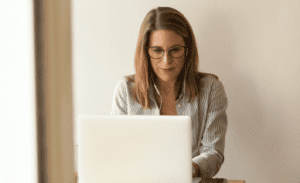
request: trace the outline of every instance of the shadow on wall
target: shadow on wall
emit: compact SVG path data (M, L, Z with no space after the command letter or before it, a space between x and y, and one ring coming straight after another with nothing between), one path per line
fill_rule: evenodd
M248 65L243 58L247 58L254 54L253 50L247 50L247 46L251 45L249 35L247 35L249 25L243 17L232 12L226 12L218 9L204 14L202 22L200 26L200 32L194 32L200 38L198 48L200 63L200 68L201 72L201 65L205 64L207 68L212 68L210 72L219 76L224 85L228 100L228 108L227 112L228 118L228 130L226 136L225 161L220 171L220 177L229 176L233 178L239 178L244 179L254 174L258 175L262 174L265 179L273 180L274 176L270 168L270 162L277 159L279 155L273 151L281 151L277 133L265 133L270 131L266 122L266 116L263 104L260 100L260 94L256 85L255 79L251 75L244 66ZM274 114L280 120L280 115Z

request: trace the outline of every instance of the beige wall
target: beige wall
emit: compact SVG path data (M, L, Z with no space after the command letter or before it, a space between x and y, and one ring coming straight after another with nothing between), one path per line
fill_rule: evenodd
M300 148L299 144L300 134L299 111L300 95L300 73L300 1L264 0L241 1L229 0L208 0L180 1L166 0L158 2L154 1L124 0L86 1L73 0L72 24L73 32L74 113L75 121L78 114L109 115L114 87L116 83L122 76L134 73L133 59L139 30L142 20L149 10L158 6L169 6L177 9L183 13L189 21L195 33L200 57L200 70L217 74L224 85L229 101L228 115L229 123L225 151L225 162L216 177L225 177L229 179L243 179L249 182L299 182Z

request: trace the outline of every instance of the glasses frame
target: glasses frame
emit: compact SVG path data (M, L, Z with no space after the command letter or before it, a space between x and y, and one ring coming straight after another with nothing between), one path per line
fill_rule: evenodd
M185 46L178 46L171 48L167 50L170 57L175 58L180 58L185 54L187 53L188 48ZM184 51L183 55L179 57L175 57L171 56L171 55L169 52L171 50L177 48L178 47L184 47ZM152 48L158 48L160 47L147 47L147 52L149 56L149 57L153 58L151 59L159 59L163 57L165 53L166 50L159 48L162 50L163 50L163 55L162 53L161 57L157 58L154 58L150 56L152 55L149 54L149 49Z

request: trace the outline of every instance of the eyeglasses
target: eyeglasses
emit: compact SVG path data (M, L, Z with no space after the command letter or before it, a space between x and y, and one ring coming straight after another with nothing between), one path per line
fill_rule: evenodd
M164 53L167 50L164 50L158 47L149 47L148 49L148 53L150 57L154 59L158 59L162 57L163 57ZM178 58L183 56L185 52L185 49L188 49L184 46L176 46L178 47L174 47L168 50L169 55L174 58Z

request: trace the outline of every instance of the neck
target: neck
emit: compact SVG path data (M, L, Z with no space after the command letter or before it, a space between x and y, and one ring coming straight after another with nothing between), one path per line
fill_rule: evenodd
M156 82L155 82L158 88L159 92L163 95L171 96L175 96L176 98L179 89L180 87L180 82L176 80L168 81L166 82L159 79L158 78Z

